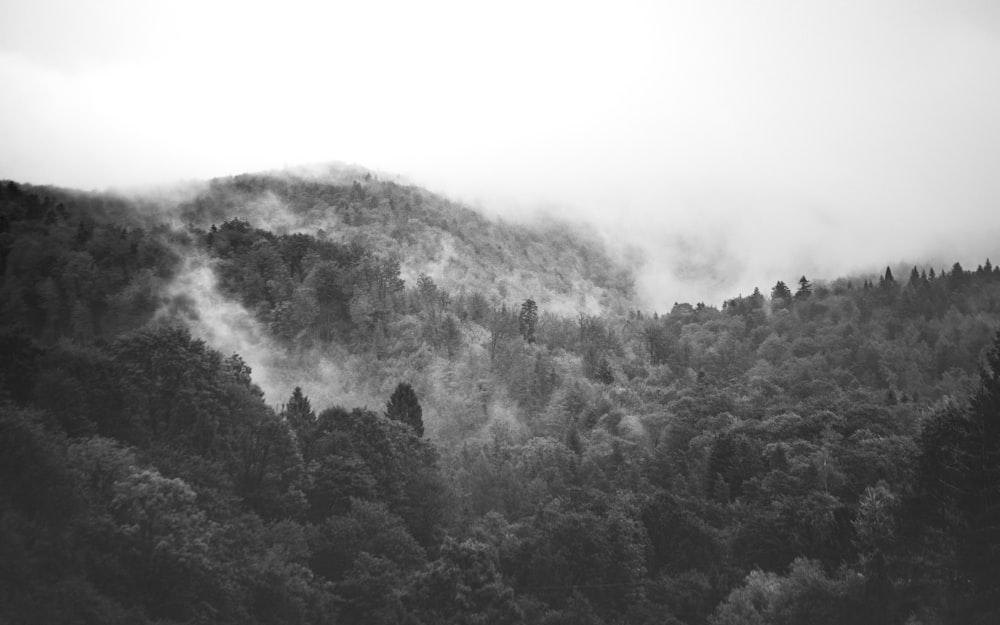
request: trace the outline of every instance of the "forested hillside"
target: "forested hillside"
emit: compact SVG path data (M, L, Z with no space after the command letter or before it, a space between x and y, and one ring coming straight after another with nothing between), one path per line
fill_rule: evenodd
M679 303L669 311L638 310L630 276L589 234L556 224L508 225L414 187L362 174L338 178L251 175L219 180L173 195L130 197L0 183L0 623L923 623L994 623L1000 612L1000 267L917 267L820 283L788 276L720 307Z

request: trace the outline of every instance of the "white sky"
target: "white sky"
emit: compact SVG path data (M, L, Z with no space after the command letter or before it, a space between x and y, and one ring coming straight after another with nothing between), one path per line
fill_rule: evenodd
M818 279L901 261L975 264L1000 255L1000 6L995 0L927 0L560 2L386 1L306 2L83 0L0 0L0 178L91 188L155 184L327 161L342 161L402 175L419 184L480 205L490 213L521 214L538 206L596 222L609 237L643 247L648 260L639 283L659 310L680 299L712 301L806 274Z

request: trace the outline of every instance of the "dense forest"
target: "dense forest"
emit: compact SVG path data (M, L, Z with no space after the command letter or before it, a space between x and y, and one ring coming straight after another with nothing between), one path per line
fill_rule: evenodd
M550 222L528 225L499 222L423 190L362 173L337 179L260 175L215 180L182 194L135 197L0 182L0 623L393 623L954 624L1000 622L1000 266L898 268L826 282L789 278L718 306L679 303L669 311L641 311L629 273L588 232ZM198 332L212 312L184 287L195 271L209 271L217 298L242 312L268 358L221 351Z

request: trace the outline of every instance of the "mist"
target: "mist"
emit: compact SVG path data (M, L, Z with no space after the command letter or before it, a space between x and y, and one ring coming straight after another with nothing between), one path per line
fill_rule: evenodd
M593 225L622 256L643 259L636 279L646 306L663 310L676 301L713 302L802 276L820 280L900 263L979 264L993 253L1000 228L1000 117L1000 9L978 0L809 3L669 2L505 4L502 8L478 8L447 2L315 6L294 1L277 13L264 4L182 2L166 8L93 0L68 7L18 0L0 6L0 78L6 86L0 106L0 178L88 188L156 185L336 160L399 176L507 219L528 219L541 212Z
M486 377L490 367L489 357L484 346L487 341L486 331L476 325L465 328L468 351L451 360L422 350L409 357L379 361L363 353L354 353L345 345L335 342L312 345L298 341L286 344L272 337L262 323L243 305L220 290L211 258L201 253L188 250L183 253L184 260L176 275L162 290L163 305L154 318L156 322L184 324L194 336L225 356L238 355L250 368L253 381L263 392L265 402L277 411L281 411L296 387L300 387L317 412L333 407L352 408L359 407L381 412L396 385L403 381L411 383L419 394L424 412L423 417L428 436L433 437L460 429L470 439L487 435L496 424L517 428L520 409L501 387L479 395L468 392L475 381Z
M184 262L177 275L164 289L164 294L170 303L157 313L160 320L179 321L187 326L194 335L225 356L237 354L251 367L253 382L260 387L268 404L279 410L297 385L320 409L335 406L366 406L377 410L385 400L375 394L359 375L356 359L337 345L330 345L322 349L291 350L277 343L244 306L220 292L210 259L202 255L186 253Z

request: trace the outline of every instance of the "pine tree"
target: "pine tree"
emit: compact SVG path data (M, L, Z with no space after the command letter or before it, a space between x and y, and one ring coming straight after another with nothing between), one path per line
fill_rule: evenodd
M402 422L410 426L419 437L423 437L424 429L422 418L422 410L415 392L410 384L403 382L398 385L387 403L385 416L393 420Z
M811 284L807 278L803 275L798 282L800 286L795 295L795 299L801 300L806 299L811 296L812 292L812 288Z
M779 280L773 288L771 294L772 302L779 300L783 300L787 302L791 300L792 296L790 289L784 282Z
M311 439L316 420L316 416L311 406L310 400L303 393L301 387L296 386L291 397L283 407L282 414L299 440L301 452L305 453Z
M613 372L610 363L606 357L602 357L598 363L597 370L595 377L596 380L604 384L612 384L615 380Z
M947 273L947 282L950 289L954 291L960 290L966 283L966 273L962 266L959 262L955 262L949 275ZM942 272L942 276L944 276L945 272Z
M526 342L531 343L535 343L535 331L538 317L537 304L530 298L524 301L521 307L518 319L520 333Z

